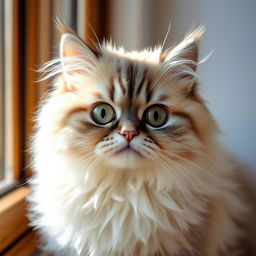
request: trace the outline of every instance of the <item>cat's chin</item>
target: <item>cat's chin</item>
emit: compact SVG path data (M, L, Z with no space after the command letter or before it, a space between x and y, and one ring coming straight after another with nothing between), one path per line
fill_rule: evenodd
M106 161L108 164L109 165L123 169L132 169L140 167L146 165L148 162L148 160L141 154L136 150L128 147L129 148L124 148L116 152L112 155L107 157L106 160Z

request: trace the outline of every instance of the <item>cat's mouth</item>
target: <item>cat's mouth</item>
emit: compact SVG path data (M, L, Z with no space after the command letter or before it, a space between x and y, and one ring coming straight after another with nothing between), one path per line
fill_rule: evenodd
M129 154L134 154L139 156L142 157L142 156L138 151L133 148L128 144L128 145L124 147L116 152L115 153L114 155Z

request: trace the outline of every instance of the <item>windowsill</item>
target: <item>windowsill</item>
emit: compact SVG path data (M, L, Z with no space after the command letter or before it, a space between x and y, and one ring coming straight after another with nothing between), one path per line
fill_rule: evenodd
M11 192L0 198L0 231L1 229L0 236L0 254L22 235L25 232L29 229L28 224L28 220L26 216L27 215L26 206L26 197L30 194L31 190L25 186L21 186L23 187L18 188Z
M14 188L18 185L18 182L13 179L6 179L8 180L1 181L0 184L0 201L2 198L2 195L4 195L3 198L5 195L6 193Z

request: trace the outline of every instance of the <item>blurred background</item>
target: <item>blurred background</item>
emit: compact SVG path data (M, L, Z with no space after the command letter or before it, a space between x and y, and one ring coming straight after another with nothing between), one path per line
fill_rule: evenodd
M256 0L224 0L107 0L103 1L97 0L0 0L0 174L0 190L2 194L21 183L32 173L29 167L29 157L27 153L30 137L33 132L33 117L39 100L49 87L48 82L36 83L40 75L36 71L43 63L58 55L59 34L55 27L54 19L58 16L71 28L75 31L89 44L96 40L110 39L118 45L130 50L137 50L161 44L165 38L170 22L172 28L167 38L166 47L171 46L180 41L188 31L204 23L207 30L201 42L200 55L201 60L213 50L213 54L207 62L200 65L198 71L201 77L202 93L222 130L224 134L220 139L227 149L249 166L252 174L256 172L256 87L255 79L256 41ZM26 220L24 220L24 227L18 232L13 232L17 224L5 222L5 232L0 232L0 252L9 252L10 244L27 231ZM1 224L2 216L0 199L0 230L4 230ZM12 224L14 229L9 229Z

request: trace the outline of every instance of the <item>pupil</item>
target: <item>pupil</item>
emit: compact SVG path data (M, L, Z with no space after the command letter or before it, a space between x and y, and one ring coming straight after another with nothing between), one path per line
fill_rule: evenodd
M106 112L107 111L103 108L102 107L101 114L101 118L104 119Z
M159 116L158 112L156 110L153 115L155 121L157 121Z

